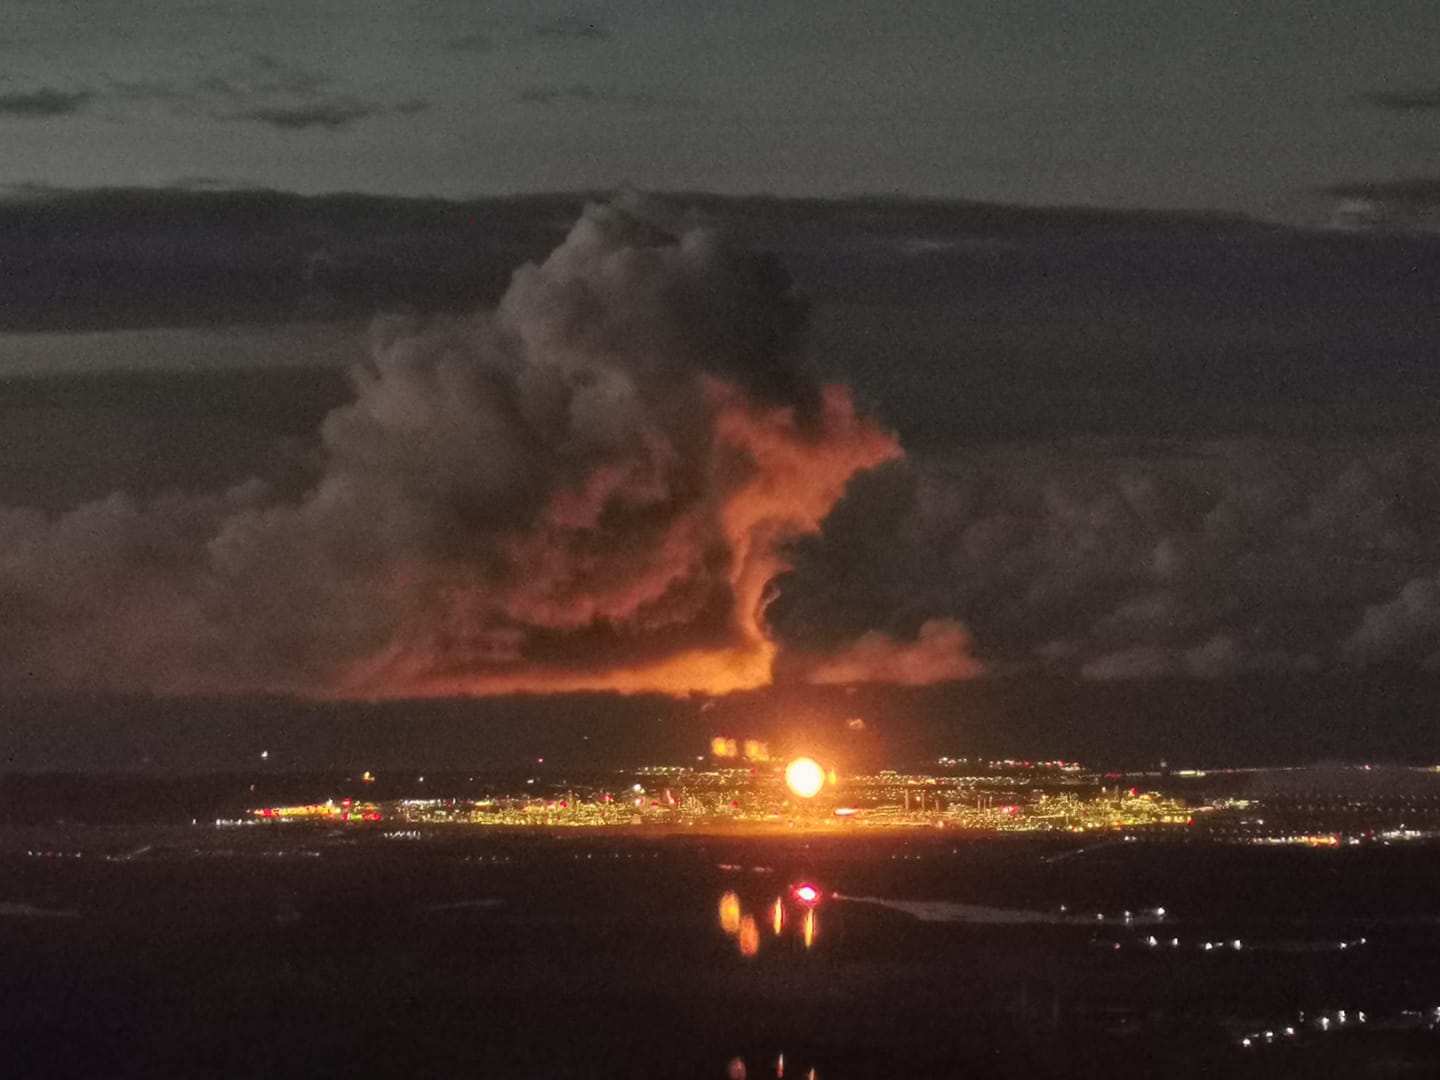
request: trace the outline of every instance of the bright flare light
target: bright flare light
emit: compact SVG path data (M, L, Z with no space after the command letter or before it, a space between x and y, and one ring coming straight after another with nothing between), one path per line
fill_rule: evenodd
M795 795L808 799L817 795L825 783L825 773L819 764L812 759L803 757L794 760L787 765L785 772L786 784Z
M819 890L814 886L810 884L802 884L793 888L793 894L797 900L808 905L812 905L817 902L820 896Z

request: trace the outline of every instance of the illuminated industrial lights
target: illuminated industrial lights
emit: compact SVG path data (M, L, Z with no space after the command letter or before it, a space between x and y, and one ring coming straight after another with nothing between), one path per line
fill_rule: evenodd
M802 757L789 762L785 770L785 781L791 792L802 798L809 799L818 794L825 782L825 773L819 764L810 758Z
M820 898L820 891L815 885L804 883L793 888L792 892L795 899L806 905L814 905Z

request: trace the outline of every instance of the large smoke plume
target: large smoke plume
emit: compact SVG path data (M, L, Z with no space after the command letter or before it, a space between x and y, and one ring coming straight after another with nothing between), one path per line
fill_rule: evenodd
M355 371L355 398L324 421L322 462L309 492L289 500L256 481L223 493L135 501L120 494L55 517L24 509L0 510L0 690L47 691L87 688L168 693L262 691L365 697L596 689L717 693L767 684L777 650L763 613L789 541L816 532L856 474L900 455L896 439L857 412L845 388L813 382L797 361L805 308L774 261L728 247L714 231L637 198L591 208L545 262L520 269L495 311L425 323L395 317L376 323L371 360ZM867 660L902 648L888 640L867 644L849 662L859 678ZM945 630L926 639L929 651L955 644Z

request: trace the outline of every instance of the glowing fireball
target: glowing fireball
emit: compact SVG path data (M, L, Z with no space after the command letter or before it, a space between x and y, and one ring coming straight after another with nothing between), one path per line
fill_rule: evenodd
M785 769L785 780L790 790L799 797L808 799L814 797L823 787L825 780L825 773L819 764L812 759L803 757L790 762Z

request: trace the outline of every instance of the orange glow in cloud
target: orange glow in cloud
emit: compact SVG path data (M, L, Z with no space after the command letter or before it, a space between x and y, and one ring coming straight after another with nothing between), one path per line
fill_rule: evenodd
M789 567L782 550L795 538L817 532L856 474L902 456L896 438L856 412L847 387L830 386L823 389L818 416L803 424L791 408L760 406L732 385L708 377L703 382L714 423L708 482L714 498L670 525L655 556L656 568L621 587L562 597L557 568L546 564L566 557L547 531L512 544L537 570L497 597L450 590L444 619L422 611L393 643L342 673L333 697L489 695L598 691L718 695L770 685L778 649L763 618L774 579ZM649 627L645 615L693 577L716 540L728 555L724 576L731 599L728 626L715 644L664 653L664 642L683 626ZM527 655L527 632L514 624L532 624L537 635L580 629L599 621L624 637L633 633L637 652L660 653L645 659L587 668L584 658L569 663L532 660ZM550 515L574 518L573 495ZM485 623L508 622L506 629L486 628Z

